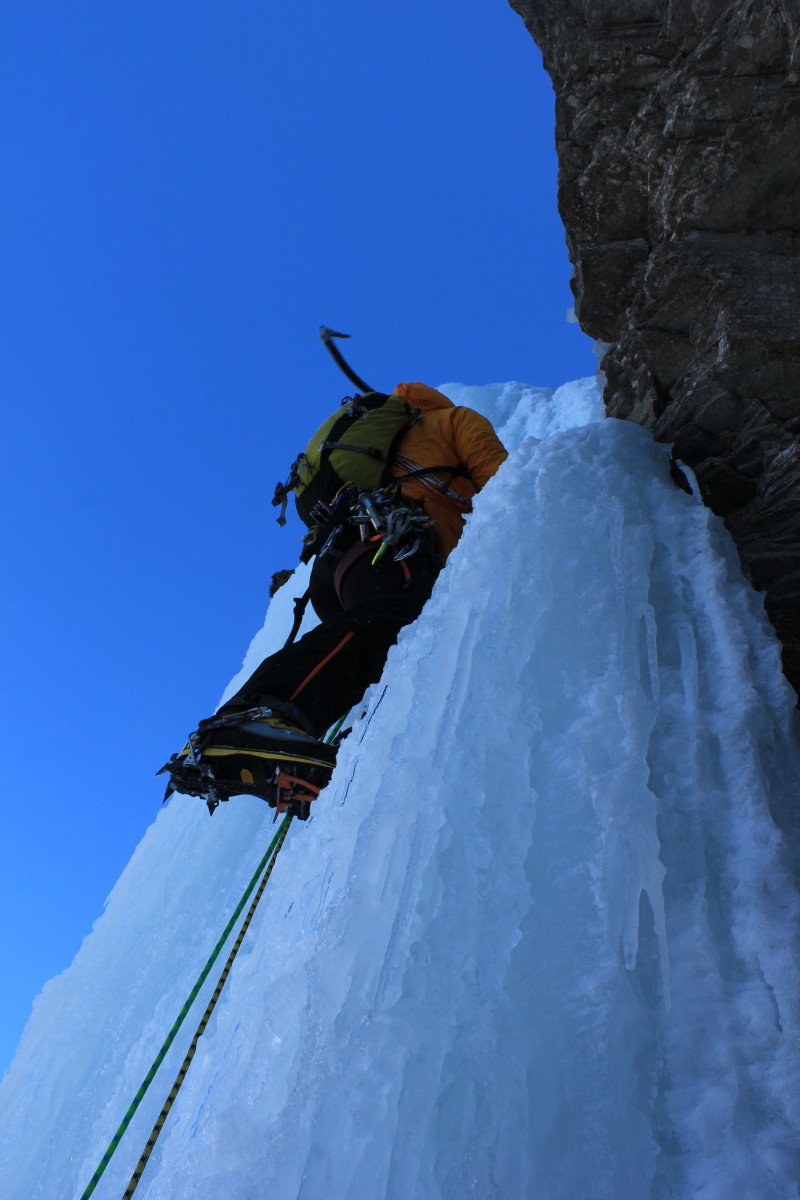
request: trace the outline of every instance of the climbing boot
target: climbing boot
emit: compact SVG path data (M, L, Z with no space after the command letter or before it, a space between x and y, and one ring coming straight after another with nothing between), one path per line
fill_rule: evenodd
M301 820L307 819L311 805L330 778L336 759L336 748L317 740L276 708L254 708L244 711L224 714L204 720L188 740L182 751L172 757L158 773L169 773L165 799L175 792L204 797L211 814L224 801L237 794L257 795L280 813L287 812Z

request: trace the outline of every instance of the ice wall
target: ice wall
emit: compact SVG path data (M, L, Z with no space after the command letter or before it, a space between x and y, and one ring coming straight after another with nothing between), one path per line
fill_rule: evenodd
M798 899L786 844L770 809L791 829L800 767L792 694L781 678L777 646L719 522L668 478L667 453L639 428L597 418L595 388L587 380L554 393L515 385L447 391L491 415L514 453L477 501L474 516L419 622L403 633L342 750L333 780L306 826L293 826L257 917L137 1194L149 1200L451 1198L784 1200L797 1195L800 1074ZM199 802L176 796L148 832L72 967L44 989L0 1093L2 1196L20 1200L79 1197L271 834L270 815L260 802L241 797L209 818ZM119 1198L194 1030L188 1025L94 1195ZM255 661L286 632L291 591L280 594L248 655Z

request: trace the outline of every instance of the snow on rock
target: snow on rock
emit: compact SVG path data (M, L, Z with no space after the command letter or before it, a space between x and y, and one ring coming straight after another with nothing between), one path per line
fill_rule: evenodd
M555 392L512 384L444 390L492 417L513 454L476 501L474 516L420 620L402 633L342 748L334 777L306 826L294 824L250 931L137 1193L144 1200L439 1198L570 1200L784 1200L798 1195L800 1111L798 896L788 849L800 771L793 694L781 677L778 647L719 521L669 480L668 451L636 426L601 420L593 380ZM44 988L0 1092L2 1195L12 1200L79 1197L272 834L271 815L259 800L237 798L209 819L201 802L177 796L148 831L72 966ZM94 1195L103 1200L122 1193L204 1008L203 994ZM283 640L298 579L279 592L243 670Z

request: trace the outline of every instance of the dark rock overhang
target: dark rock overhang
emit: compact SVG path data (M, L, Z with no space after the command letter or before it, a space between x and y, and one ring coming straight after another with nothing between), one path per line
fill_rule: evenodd
M695 0L509 0L537 41L555 88L560 209L572 263L576 313L584 332L609 345L604 361L606 411L648 427L695 470L706 502L727 521L752 584L764 591L768 614L783 642L785 673L800 691L800 151L800 12L794 2Z

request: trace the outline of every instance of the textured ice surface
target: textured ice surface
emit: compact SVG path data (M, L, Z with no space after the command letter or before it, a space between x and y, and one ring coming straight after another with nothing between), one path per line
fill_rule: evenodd
M785 841L772 816L791 826L800 767L792 694L780 675L778 648L719 521L670 482L666 451L635 426L601 420L592 380L551 391L514 384L445 390L493 418L513 454L479 498L465 534L421 619L402 634L340 753L335 775L307 824L293 826L262 904L138 1191L143 1200L443 1199L564 1200L785 1200L798 1195L800 1110L798 899ZM209 819L202 802L176 796L150 828L72 966L41 994L0 1094L2 1196L11 1200L71 1200L82 1191L273 832L269 811L253 798L237 798ZM205 1005L202 997L94 1195L120 1197ZM279 593L247 656L245 672L286 636L299 580Z

